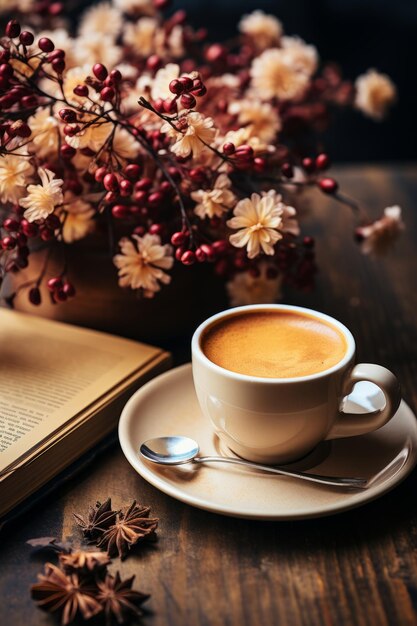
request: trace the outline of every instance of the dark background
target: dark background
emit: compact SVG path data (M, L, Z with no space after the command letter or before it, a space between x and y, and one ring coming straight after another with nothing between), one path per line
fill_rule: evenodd
M203 26L209 29L210 39L219 40L235 34L240 15L259 9L277 16L283 24L286 34L299 36L317 47L322 61L337 61L343 69L345 76L351 80L371 67L389 75L397 86L399 98L388 119L382 123L372 121L358 112L346 111L337 113L334 123L325 138L325 144L336 161L400 161L416 159L417 73L417 0L179 0L175 0L172 7L186 9L192 24L197 27Z

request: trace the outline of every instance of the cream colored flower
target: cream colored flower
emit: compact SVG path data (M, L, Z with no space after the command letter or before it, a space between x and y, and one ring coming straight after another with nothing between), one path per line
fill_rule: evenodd
M213 119L210 117L205 117L201 114L197 112L193 112L183 116L180 121L184 126L184 132L176 131L167 121L161 128L161 132L166 133L170 136L175 138L175 142L171 147L171 151L175 153L177 156L186 157L192 153L195 158L206 148L206 144L210 144L213 140L217 131L213 126Z
M403 220L402 222L401 208L397 205L386 208L382 217L370 225L364 226L358 229L358 233L363 239L361 245L362 251L367 254L373 254L378 255L386 252L405 227Z
M309 78L308 74L298 68L293 66L284 49L268 49L253 60L250 72L252 79L251 85L259 98L266 100L276 97L282 100L287 100L299 97L305 90L309 82Z
M10 64L13 68L16 73L27 78L31 78L38 67L42 61L37 57L33 57L24 62L19 60L15 58L10 59Z
M174 262L172 254L172 249L170 245L161 245L161 241L158 235L145 234L142 238L133 234L132 239L122 238L119 243L121 250L121 254L116 255L113 260L119 271L119 285L122 287L129 287L133 289L143 289L144 296L149 298L154 296L154 293L160 290L160 283L168 284L172 278L164 271L171 268Z
M270 190L267 192L262 192L262 196L266 196L271 197L273 201L275 206L279 207L281 211L281 217L282 223L279 229L281 233L288 233L297 236L300 234L300 228L296 216L297 212L295 208L284 203L281 195L274 190Z
M138 154L140 150L140 145L138 141L125 129L117 128L114 135L112 145L113 150L117 156L123 159L134 159Z
M226 143L231 142L237 147L244 145L249 145L253 149L255 153L274 152L275 148L274 146L261 141L258 137L252 134L252 127L248 126L234 131L229 131L221 141L220 144L222 146Z
M66 135L65 140L69 145L76 149L89 148L96 152L102 147L109 136L113 127L112 122L103 122L98 120L96 123L92 123L94 116L84 115L83 120L81 124L73 124L72 127L80 126L79 132L72 136Z
M171 81L178 78L180 74L180 69L179 65L173 63L169 63L165 66L157 71L151 89L151 96L153 100L161 99L165 99L173 96L169 89L169 85Z
M229 107L229 113L237 116L238 122L242 125L250 128L251 135L258 137L259 139L267 142L271 141L275 138L276 134L281 128L281 121L276 110L268 103L263 103L257 100L247 99L232 102Z
M230 236L229 240L233 246L241 248L246 246L248 258L255 258L262 250L266 255L274 255L274 244L283 237L279 230L282 226L282 204L278 199L266 194L262 198L258 193L253 193L250 198L246 198L239 201L234 210L234 217L227 221L227 227L234 229L238 229L238 232Z
M123 52L122 47L115 44L113 37L107 35L103 35L99 32L79 37L73 42L77 50L78 65L89 65L90 69L98 60L110 70L114 68L122 59Z
M151 76L144 74L138 78L133 86L126 87L121 103L122 110L127 112L140 111L141 108L138 102L141 97L149 100L149 95L153 82Z
M65 72L63 79L63 89L66 100L74 106L83 105L88 105L90 104L87 98L74 94L74 88L80 85L84 84L86 77L91 74L91 66L86 65L74 67ZM94 99L98 99L95 91L90 88L89 95Z
M89 204L78 197L66 194L64 200L64 206L60 218L63 223L62 236L63 240L67 243L71 243L85 237L94 230L95 223L92 219L95 213L94 209Z
M251 38L255 46L259 50L263 50L267 48L275 46L279 43L283 30L281 22L274 16L265 14L262 10L256 10L248 15L243 16L239 24L239 29L241 33Z
M226 284L226 286L231 306L237 306L255 304L268 304L277 302L281 297L282 275L272 278L267 278L267 264L263 263L259 265L260 275L257 277L252 276L249 272L241 272L236 274L233 279Z
M108 2L102 2L89 8L83 13L78 31L81 36L88 36L92 33L99 33L116 38L121 30L122 24L122 18L119 10L113 6Z
M113 4L121 11L125 13L130 13L134 14L138 13L148 15L154 15L156 11L155 6L152 0L114 0Z
M6 155L0 155L0 200L2 203L9 202L17 203L24 193L28 183L28 178L33 174L33 168L27 156L23 156L16 154L10 154Z
M387 75L379 73L375 69L370 69L365 74L358 77L355 83L356 91L355 106L365 114L374 119L379 121L384 118L388 110L396 100L397 92L395 85Z
M216 180L213 189L209 190L200 189L191 193L191 198L198 203L194 209L195 214L202 219L206 217L211 218L215 216L220 216L229 209L233 207L236 201L234 193L230 190L231 182L226 174L220 174Z
M148 17L143 17L135 23L128 23L125 28L123 37L124 43L130 46L138 56L146 58L154 52L155 45L154 42L158 26L156 19Z
M290 65L304 72L309 76L312 76L317 70L319 59L318 53L315 46L306 44L301 38L285 36L281 40L281 45L284 52Z
M59 131L59 124L57 120L50 112L47 108L39 108L34 115L29 118L28 123L32 131L31 140L37 156L44 157L52 152L56 152L58 147Z
M61 179L56 179L54 173L48 169L38 168L38 174L42 184L34 185L32 184L27 187L28 195L20 200L19 203L25 209L24 216L30 223L40 219L44 219L54 212L56 206L62 204L63 200L62 186L64 181Z

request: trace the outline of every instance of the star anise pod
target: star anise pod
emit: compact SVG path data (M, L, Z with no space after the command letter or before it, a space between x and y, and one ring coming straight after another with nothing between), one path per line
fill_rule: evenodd
M102 504L98 501L95 507L89 507L87 519L76 513L73 514L76 520L77 525L81 527L84 537L93 540L99 538L107 529L115 523L117 515L117 511L112 510L111 505L111 498L109 498Z
M78 615L85 619L89 619L103 610L102 606L95 598L97 588L88 586L80 580L76 573L68 575L51 563L45 564L45 574L38 574L39 582L32 585L31 590L32 597L40 608L49 612L59 612L61 615L61 624L65 626L73 622Z
M114 577L107 573L105 580L97 582L98 591L96 597L103 607L106 619L106 625L109 626L116 620L118 624L125 624L133 618L142 616L143 612L141 606L150 596L131 588L135 577L122 580L118 571Z
M108 554L100 551L77 550L67 554L59 554L59 562L66 573L76 572L81 574L90 574L107 567L106 566L111 562Z
M145 507L137 505L135 500L125 513L121 512L116 522L105 531L97 545L99 547L105 547L110 557L119 555L123 560L127 555L132 546L145 537L149 538L155 531L158 525L158 519L149 517L150 511L150 507Z

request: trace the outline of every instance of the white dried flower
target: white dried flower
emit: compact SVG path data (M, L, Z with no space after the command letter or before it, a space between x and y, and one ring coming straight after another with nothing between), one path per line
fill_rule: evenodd
M251 135L258 137L261 140L267 142L271 141L275 138L276 134L281 128L281 121L275 108L268 103L262 102L258 100L248 99L232 102L229 106L229 113L236 115L239 123L243 126L250 128Z
M233 213L234 217L227 221L227 227L239 230L228 238L233 246L241 248L246 246L248 258L255 258L262 251L267 255L274 255L274 244L283 237L280 231L282 224L282 217L283 211L282 202L276 197L266 194L262 196L254 192L250 198L245 198L239 201L236 206Z
M124 43L128 45L133 49L135 53L141 57L147 57L153 53L155 47L154 42L158 26L156 19L148 17L143 17L135 23L128 23L125 28L123 37Z
M99 33L106 36L110 36L115 39L120 32L122 25L122 17L119 10L113 6L108 2L101 2L93 6L88 9L83 13L78 31L79 35L88 37L92 33Z
M160 291L160 283L168 284L172 278L163 270L171 269L173 263L172 248L168 245L161 245L161 241L158 235L145 234L142 238L133 234L132 239L124 238L120 240L119 244L122 252L114 257L114 263L118 269L119 283L120 287L129 287L133 289L143 289L144 296L149 298L154 296L155 292Z
M405 227L402 217L401 208L397 205L385 208L383 216L372 224L358 228L357 231L362 240L361 246L362 250L365 254L373 254L377 255L385 253L390 247Z
M307 44L299 37L292 37L286 36L281 39L281 45L284 52L290 65L304 72L311 77L317 70L319 60L319 56L315 46Z
M33 168L28 157L23 155L28 153L22 150L22 155L17 154L0 155L0 200L2 203L9 202L17 203L24 193L28 183L28 178L33 174Z
M251 38L255 46L259 50L263 50L267 48L275 46L279 43L283 30L281 22L274 16L266 14L260 10L256 10L248 15L243 16L239 24L239 29L241 33Z
M220 174L216 180L213 189L206 190L200 189L191 193L191 198L198 203L194 209L195 214L202 219L206 217L211 218L215 216L221 216L235 204L236 200L234 193L230 190L231 182L226 174Z
M151 96L153 100L161 99L165 99L173 96L169 89L169 85L171 81L178 78L180 74L180 69L179 65L172 63L168 63L166 66L158 70L154 78L151 90Z
M201 114L197 112L192 112L182 117L180 121L184 123L184 132L176 131L167 121L161 128L161 132L166 133L171 137L175 137L175 142L171 147L171 151L175 153L177 156L186 157L192 153L195 158L207 147L205 144L211 144L216 134L216 130L213 126L213 119L210 117L205 117Z
M67 243L71 243L85 237L94 230L95 224L93 218L95 211L90 204L78 197L66 193L64 200L64 210L61 215L61 221L63 222L62 235L62 239Z
M26 209L24 216L30 223L40 219L45 219L54 212L55 207L63 203L63 199L62 186L64 182L62 179L56 179L54 173L48 169L38 168L38 173L41 183L36 185L32 184L27 187L28 195L19 200L19 204Z
M50 112L47 108L38 108L34 115L29 118L28 123L32 132L31 141L35 149L37 156L42 157L42 158L57 150L59 135L59 124L57 120Z
M268 49L253 60L250 72L252 79L251 85L258 96L263 100L268 100L275 97L282 100L294 99L302 95L309 83L309 75L291 64L291 60L283 49Z
M356 93L355 102L355 106L365 114L377 121L383 120L388 110L396 100L397 92L395 85L387 75L380 73L373 69L369 69L365 74L358 77L355 83Z

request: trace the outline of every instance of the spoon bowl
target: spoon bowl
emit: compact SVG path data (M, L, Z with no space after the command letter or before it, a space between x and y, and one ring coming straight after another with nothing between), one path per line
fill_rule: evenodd
M336 477L313 474L292 470L282 467L261 465L253 462L238 458L209 456L198 456L200 449L198 443L189 437L181 436L166 436L146 440L140 447L140 452L143 457L154 463L164 465L179 465L191 462L197 463L220 462L240 465L265 472L274 473L283 476L292 477L311 482L346 488L363 489L367 487L367 480L363 478L351 477Z

